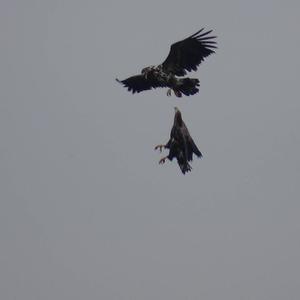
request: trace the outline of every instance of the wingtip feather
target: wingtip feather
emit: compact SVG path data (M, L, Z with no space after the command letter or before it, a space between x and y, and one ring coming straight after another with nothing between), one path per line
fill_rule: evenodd
M203 31L205 28L204 27L200 29L200 30L193 34L189 37L187 38L193 38L194 37Z
M211 33L213 30L209 30L209 31L203 33L199 35L198 36L198 37L202 37Z

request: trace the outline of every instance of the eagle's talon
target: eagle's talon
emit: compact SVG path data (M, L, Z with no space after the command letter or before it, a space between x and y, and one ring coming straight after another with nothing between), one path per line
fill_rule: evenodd
M162 152L162 148L166 147L164 146L166 145L157 145L157 147L156 145L154 149L156 150L159 149L160 151L161 152Z
M178 90L174 90L174 93L176 97L181 98L182 97L182 93Z
M160 159L159 164L164 164L167 157L164 157Z

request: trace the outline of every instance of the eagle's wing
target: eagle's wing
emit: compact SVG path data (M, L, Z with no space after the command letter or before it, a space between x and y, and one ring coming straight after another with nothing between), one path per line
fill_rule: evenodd
M202 157L202 154L193 140L185 124L183 122L183 126L181 128L182 134L185 138L187 144L188 160L189 161L191 161L193 157L193 153L199 157L199 158Z
M217 37L208 35L213 31L211 30L203 33L201 32L205 29L203 28L197 32L189 37L181 41L175 43L171 45L170 51L166 59L162 64L163 70L167 73L172 73L178 76L184 76L186 73L186 71L196 71L198 66L204 59L206 57L215 52L214 49L217 48L214 39Z
M149 90L153 88L163 87L167 86L166 85L159 81L153 76L150 76L146 79L144 75L135 75L123 80L115 79L126 87L127 87L128 91L131 91L134 95L134 93L138 93L145 90Z

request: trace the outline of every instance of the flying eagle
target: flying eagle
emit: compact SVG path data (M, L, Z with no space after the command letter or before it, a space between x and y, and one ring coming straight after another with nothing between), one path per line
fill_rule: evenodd
M177 97L181 97L183 94L187 96L194 95L199 91L198 87L200 86L199 80L195 78L178 78L178 76L183 76L187 74L187 72L196 71L199 65L206 57L215 52L216 47L215 36L208 35L212 32L212 30L203 32L204 28L189 37L173 44L167 57L163 63L157 66L150 66L143 69L139 75L132 76L123 80L115 79L125 86L130 91L134 94L142 91L160 87L169 87L167 94L170 97L172 89Z
M193 160L193 152L198 158L202 157L202 154L194 142L182 118L181 113L177 107L175 107L175 113L173 127L172 127L169 141L164 145L157 145L154 150L160 149L160 153L163 148L169 149L169 154L166 156L160 159L159 163L161 164L165 163L165 160L168 159L171 161L176 158L179 166L183 174L192 170L189 162Z

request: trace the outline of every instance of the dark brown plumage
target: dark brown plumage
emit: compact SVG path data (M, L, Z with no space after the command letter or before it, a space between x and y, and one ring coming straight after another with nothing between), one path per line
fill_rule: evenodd
M177 76L183 76L187 74L187 72L196 71L201 62L208 56L213 53L215 53L214 49L217 48L214 40L217 36L209 36L212 30L202 33L204 29L203 27L202 29L185 39L181 41L175 43L171 45L170 51L166 59L162 64L163 70L167 73L171 73Z
M178 108L175 107L175 113L173 126L171 132L169 141L164 145L159 145L155 147L155 150L159 148L161 152L163 148L169 149L169 154L161 159L159 162L161 164L165 163L165 160L168 159L171 161L176 158L179 166L183 174L192 170L189 162L193 160L193 154L200 158L202 154L194 142L182 118L181 113Z
M123 80L116 80L120 83L124 85L127 89L133 93L138 93L142 91L160 87L168 87L175 92L176 97L181 97L183 94L187 96L196 94L199 90L199 80L195 78L179 78L175 76L183 76L187 74L187 72L196 71L199 65L206 57L215 52L216 47L215 36L208 35L213 31L211 30L203 33L204 27L202 29L185 39L175 43L171 47L168 55L164 62L156 67L152 66L143 69L141 74L133 76ZM170 95L172 91L168 90L168 95Z

